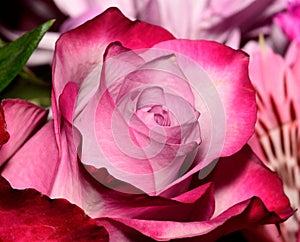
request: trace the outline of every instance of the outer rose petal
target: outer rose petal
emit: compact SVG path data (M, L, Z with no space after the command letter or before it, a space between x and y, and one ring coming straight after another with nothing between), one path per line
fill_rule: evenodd
M100 242L108 241L108 233L102 226L98 226L95 221L86 216L82 210L74 205L65 200L61 199L51 200L32 189L20 190L13 190L4 178L0 177L0 235L1 241L67 241L92 241L96 240Z
M271 224L267 225L261 226L254 226L253 228L247 229L243 231L243 235L246 237L248 242L255 242L259 241L264 242L284 242L283 238L280 234L280 232L276 226L277 225Z
M214 181L215 187L215 191L216 207L214 217L230 208L233 204L237 204L253 197L259 197L269 211L274 211L280 218L285 219L292 213L289 201L283 191L282 183L276 173L272 172L267 168L262 163L251 150L247 145L240 151L232 156L221 159L210 176L206 179ZM228 196L228 191L230 191L230 196Z
M50 197L53 198L61 197L66 199L82 208L87 212L89 205L94 194L92 190L91 185L87 185L88 182L84 180L84 175L78 173L79 170L77 156L77 152L70 153L66 150L62 151L61 159L59 159L59 148L57 145L55 137L53 121L50 121L42 128L29 140L18 151L7 163L3 169L1 174L10 182L14 188L22 189L27 188L33 188ZM69 137L72 137L72 129L69 129L70 131ZM94 209L101 212L96 205ZM70 142L70 147L73 147L71 140ZM98 206L103 205L97 201ZM65 137L65 133L62 133L63 137ZM62 143L66 142L62 139Z
M243 202L244 203L237 204L218 217L209 221L191 222L185 223L181 222L165 221L144 220L120 218L113 218L112 220L121 223L120 227L127 226L133 228L139 232L156 240L167 241L174 239L184 239L184 241L198 241L213 242L225 234L231 233L235 231L254 226L260 223L273 223L282 222L282 220L275 214L267 210L259 198L253 196L253 198Z
M146 242L154 242L154 240L145 235L144 235L137 231L133 229L128 227L125 225L121 223L108 218L103 218L99 219L96 219L98 225L103 226L106 228L109 234L111 241L133 242L139 241Z
M1 174L10 182L14 188L23 189L30 187L35 189L49 196L53 188L53 183L55 179L56 171L58 168L58 149L56 143L54 134L53 121L51 121L44 126L19 149L15 154L7 163L2 170Z
M25 101L21 100L4 100L1 105L2 105L4 112L5 118L7 125L7 129L10 134L10 138L7 144L4 145L0 151L0 166L16 152L24 143L29 138L47 121L48 111L35 105Z

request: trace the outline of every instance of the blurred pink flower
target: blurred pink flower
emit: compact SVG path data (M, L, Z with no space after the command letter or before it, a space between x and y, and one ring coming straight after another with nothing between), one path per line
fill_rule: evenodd
M247 0L243 1L235 0L203 0L199 1L191 0L89 0L53 0L59 9L69 18L61 24L60 31L61 33L76 27L99 14L108 8L113 6L119 8L123 14L132 20L136 19L153 24L161 26L168 30L177 38L194 39L203 39L212 40L226 44L236 49L244 45L249 39L256 38L259 34L272 35L272 20L274 15L286 8L286 0ZM32 65L50 63L51 61L54 48L54 44L60 33L48 32L39 45L39 53L35 52L27 63ZM5 34L13 40L16 36L6 30Z
M273 50L267 46L259 46L257 44L248 49L250 56L250 63L249 70L250 78L257 92L258 117L255 129L255 134L251 139L249 143L253 150L268 167L277 172L283 181L284 189L294 208L299 208L300 202L299 192L300 190L300 148L299 144L300 138L299 122L300 112L300 96L299 92L300 88L300 52L299 45L293 43L290 47L285 58L273 52ZM295 241L299 232L300 213L297 211L294 216L281 225L283 236L286 241Z
M231 44L238 48L240 43L240 38L248 38L259 35L257 33L270 34L270 26L272 22L272 16L286 8L286 0L259 0L261 1L251 0L242 1L234 0L206 0L200 1L188 0L184 1L178 0L99 0L53 0L56 4L70 19L65 22L62 26L62 30L72 29L100 13L109 7L117 7L128 17L133 20L137 19L164 27L178 38L201 39L215 40L219 42Z
M300 1L298 0L290 0L287 7L286 11L283 12L278 14L275 18L275 22L280 26L283 31L291 41L296 40L300 43Z

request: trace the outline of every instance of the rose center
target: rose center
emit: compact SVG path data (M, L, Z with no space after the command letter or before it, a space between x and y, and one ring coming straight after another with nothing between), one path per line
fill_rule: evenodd
M153 105L155 106L148 107L144 107L138 110L137 111L136 113L139 118L149 127L160 126L170 126L174 124L170 113L167 108L161 105Z
M160 105L155 105L157 106L153 106L150 110L147 111L150 113L154 113L154 117L153 115L154 120L158 125L163 126L170 126L171 124L170 115L169 117L169 112L164 108Z

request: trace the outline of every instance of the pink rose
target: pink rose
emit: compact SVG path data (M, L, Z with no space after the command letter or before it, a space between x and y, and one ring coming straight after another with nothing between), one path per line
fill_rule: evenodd
M52 98L53 119L48 122L11 157L2 170L2 175L16 188L33 188L53 198L62 197L79 206L108 230L112 241L125 241L166 240L186 238L214 241L223 235L239 230L255 231L261 224L282 222L293 213L288 200L283 192L281 182L277 176L265 167L245 144L253 133L256 119L255 93L248 77L248 58L246 54L217 43L203 40L186 40L176 39L164 29L138 21L133 22L123 16L118 9L112 8L85 24L62 35L57 43L53 63L53 83Z

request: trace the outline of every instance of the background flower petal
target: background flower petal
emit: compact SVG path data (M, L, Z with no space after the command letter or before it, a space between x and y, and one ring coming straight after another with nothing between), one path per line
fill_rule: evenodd
M83 210L63 199L58 199L52 200L33 189L19 190L12 189L7 181L2 177L0 177L0 234L1 240L8 241L59 241L95 241L104 242L109 241L107 232L104 227L97 225L96 222L84 214Z
M16 152L34 133L46 123L48 114L47 110L26 101L20 100L3 100L1 104L3 108L8 131L10 135L9 141L1 148L0 153L0 166Z

